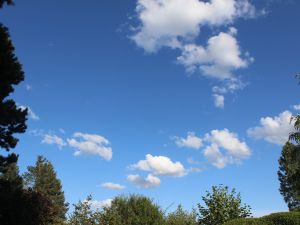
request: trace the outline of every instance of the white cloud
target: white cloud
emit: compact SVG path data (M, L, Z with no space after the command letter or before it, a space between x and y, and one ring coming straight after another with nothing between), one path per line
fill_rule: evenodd
M138 175L129 175L127 176L127 180L132 183L141 188L151 188L159 186L161 182L159 178L150 174L145 178L143 178Z
M208 41L207 47L206 48L202 46L194 44L189 44L184 46L181 56L178 57L178 62L186 67L188 72L193 72L199 69L202 71L203 75L221 80L232 79L236 79L232 72L234 70L247 67L251 60L246 58L244 60L241 56L241 52L237 41L235 37L237 31L234 27L229 29L228 33L221 32L216 36L211 37Z
M287 142L289 138L289 134L294 131L294 122L290 119L292 119L292 113L289 111L285 111L274 117L265 117L260 119L260 126L248 129L248 135L256 139L263 139L268 142L279 145L283 145Z
M110 207L112 202L112 199L107 199L102 201L92 200L88 201L86 200L83 202L88 202L88 203L91 207L92 210L96 211L100 210L105 207Z
M71 139L67 139L69 146L75 148L76 150L74 154L76 156L83 155L81 154L97 155L103 158L108 161L112 159L112 153L113 155L112 148L108 145L110 145L110 142L105 138L99 135L91 134L86 134L78 132L76 133L75 133Z
M298 105L293 105L293 109L297 111L300 111L300 104L296 104Z
M175 137L175 144L179 147L183 147L187 148L198 149L203 146L202 139L196 136L197 135L193 132L189 132L186 138L179 137Z
M29 118L31 118L33 120L37 120L35 121L40 120L40 118L30 107L22 105L21 105L17 107L23 110L27 109L28 111Z
M206 25L212 26L225 25L232 22L235 18L249 16L255 13L254 7L246 0L212 0L208 2L207 1L191 0L138 0L136 10L139 19L140 25L136 30L136 33L131 37L139 47L143 48L148 52L154 52L164 46L174 48L180 47L184 41L189 41L199 35L201 26Z
M215 94L212 96L214 97L214 101L215 107L220 108L224 108L225 101L225 97L223 95Z
M133 29L134 33L131 37L138 47L142 48L149 53L154 53L163 48L169 48L178 50L182 53L177 58L177 62L185 67L187 72L191 73L199 71L204 76L215 79L218 81L227 81L225 85L218 88L225 90L224 92L232 92L244 88L243 84L234 72L237 70L245 68L254 60L248 52L243 53L236 38L237 32L237 28L231 27L225 32L222 32L209 38L206 46L197 44L197 39L201 32L201 28L205 26L212 28L217 26L224 27L232 26L233 22L238 18L251 18L256 17L256 10L249 0L149 0L137 0L136 11L139 25ZM216 94L221 94L224 96L225 93L213 92ZM219 103L219 107L223 104Z
M68 144L61 138L55 135L47 134L42 136L44 137L43 138L42 143L52 145L50 144L54 144L56 145L61 149Z
M126 188L125 186L118 184L110 182L105 182L107 183L103 183L101 186L107 189L116 190L122 190Z
M251 154L251 150L246 143L239 140L237 135L231 132L227 129L222 130L214 130L210 133L205 135L205 140L211 144L205 148L204 152L204 156L215 166L219 168L224 168L228 164L237 163L244 159L248 158ZM225 151L220 151L223 149Z
M183 165L179 162L172 162L168 157L162 156L152 156L151 154L147 154L145 160L141 160L137 163L131 166L133 168L145 171L151 172L153 175L158 176L168 176L181 177L186 175L187 173Z

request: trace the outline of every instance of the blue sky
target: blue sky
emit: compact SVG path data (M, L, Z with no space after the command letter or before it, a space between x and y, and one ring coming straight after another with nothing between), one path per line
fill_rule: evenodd
M30 107L31 113L26 134L21 135L19 144L15 150L20 155L19 164L22 172L35 162L37 155L42 154L53 163L62 182L67 201L73 204L91 193L98 202L112 198L122 193L139 193L155 199L163 208L181 203L189 209L201 201L201 196L213 185L224 184L241 192L244 201L252 206L255 216L274 211L285 211L287 208L278 190L279 184L277 177L278 161L282 146L292 128L289 117L299 111L298 86L294 76L299 71L300 5L298 1L279 1L216 0L212 1L182 0L154 0L126 1L78 1L16 1L16 6L3 8L0 19L9 29L16 48L16 53L26 73L26 80L18 86L13 96L20 106Z

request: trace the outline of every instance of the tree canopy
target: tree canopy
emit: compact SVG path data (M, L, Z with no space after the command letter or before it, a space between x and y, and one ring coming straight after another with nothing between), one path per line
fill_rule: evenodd
M57 224L65 220L65 215L68 209L68 205L65 202L64 191L63 193L62 188L61 181L57 177L56 173L53 166L51 162L46 159L42 156L38 156L35 166L29 166L28 171L24 175L24 182L26 187L35 191L41 194L50 200L52 204L52 209L54 218L52 218Z
M200 204L198 205L199 211L199 225L219 225L224 223L230 220L241 218L245 218L251 216L251 210L250 206L246 205L242 205L241 198L240 194L236 192L234 188L230 193L228 186L219 185L221 186L212 186L212 192L207 192L206 195L202 197L203 202L205 203L206 207Z

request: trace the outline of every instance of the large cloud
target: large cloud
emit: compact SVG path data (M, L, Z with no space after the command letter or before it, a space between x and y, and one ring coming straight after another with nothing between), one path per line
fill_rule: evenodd
M86 134L78 132L73 135L73 138L69 139L67 139L69 146L75 148L76 150L74 154L76 156L83 154L97 155L103 158L108 161L112 159L112 148L108 145L110 145L110 143L107 139L102 136L93 134Z
M248 135L256 139L263 139L267 141L268 142L279 145L283 145L287 142L289 138L289 134L294 131L294 122L292 119L292 113L289 111L285 111L274 117L265 117L260 119L260 126L255 127L248 130Z
M211 27L232 25L235 19L242 17L254 17L256 13L255 7L247 0L212 0L208 1L194 0L138 0L136 9L139 25L134 31L134 33L131 37L138 47L142 48L149 53L157 52L161 48L165 47L179 50L182 53L177 58L178 63L185 66L186 70L190 72L200 71L202 75L222 81L224 83L221 88L227 92L235 91L242 88L244 85L234 73L235 71L246 67L253 61L248 52L243 53L236 38L237 29L230 26L229 30L210 37L206 46L201 45L196 43L197 37L200 35L201 27L206 26ZM220 108L224 107L224 93L222 93L223 102L219 97L216 106ZM237 88L232 89L228 87L239 84ZM222 94L216 92L213 94Z
M187 174L187 173L183 165L179 162L172 162L170 158L163 156L152 156L151 154L147 154L145 160L141 160L135 164L131 166L133 168L149 172L156 176L168 176L181 177Z
M140 177L142 176L136 175L128 175L127 178L128 181L134 184L138 187L143 188L151 188L159 186L161 182L159 178L150 174L145 178Z
M255 8L246 0L213 0L209 1L189 0L138 0L136 10L140 22L140 26L132 37L138 46L143 48L148 52L155 52L160 48L165 46L175 48L181 47L183 41L189 41L199 35L201 26L206 25L214 26L227 24L232 22L236 18L242 16L250 16L254 14Z

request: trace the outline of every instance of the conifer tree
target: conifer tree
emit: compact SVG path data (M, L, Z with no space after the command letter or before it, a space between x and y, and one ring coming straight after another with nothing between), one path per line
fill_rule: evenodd
M14 4L13 0L0 0L0 8L2 8L5 3L8 5L13 5Z
M27 109L23 110L18 108L14 100L8 98L10 94L15 90L13 86L18 84L24 80L24 72L22 71L22 67L14 53L14 48L9 36L8 29L1 24L0 25L0 92L0 147L8 151L16 147L18 140L13 134L20 133L24 133L26 129ZM0 158L0 173L5 173L8 165L17 161L17 157L14 153L6 157L2 156Z
M53 220L56 223L62 223L65 219L65 215L68 209L68 204L65 203L64 193L62 189L61 181L57 177L57 175L51 162L50 162L42 156L38 156L35 166L29 166L28 171L24 175L24 181L26 188L30 188L48 198L52 204Z

